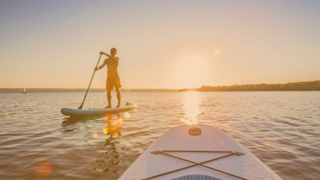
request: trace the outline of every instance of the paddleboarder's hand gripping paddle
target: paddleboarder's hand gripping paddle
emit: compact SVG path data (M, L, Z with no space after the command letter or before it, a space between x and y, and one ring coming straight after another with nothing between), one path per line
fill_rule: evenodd
M98 61L94 70L94 73L93 74L90 82L85 95L82 103L79 107L78 109L82 109L84 103L89 89L94 76L96 71L99 70L97 68L100 60L103 52L101 50L100 55L100 56L98 60Z

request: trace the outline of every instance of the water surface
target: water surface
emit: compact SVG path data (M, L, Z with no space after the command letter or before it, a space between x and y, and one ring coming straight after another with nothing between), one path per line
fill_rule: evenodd
M0 179L34 179L38 178L57 179L104 179L113 180L118 178L133 162L146 149L160 136L171 128L184 124L198 123L213 126L225 132L235 139L254 154L280 176L284 179L315 179L320 176L320 92L186 92L182 93L174 92L122 92L123 102L137 103L139 108L126 114L122 113L104 117L88 118L70 118L62 115L59 110L63 107L78 108L85 93L80 92L56 93L0 93ZM84 109L106 106L106 93L90 92L84 105ZM113 104L116 105L115 93L113 95Z

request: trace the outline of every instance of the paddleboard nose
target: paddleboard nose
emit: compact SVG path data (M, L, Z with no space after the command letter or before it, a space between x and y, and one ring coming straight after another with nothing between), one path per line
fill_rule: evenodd
M189 130L189 135L196 136L201 135L201 129L197 127L191 127Z

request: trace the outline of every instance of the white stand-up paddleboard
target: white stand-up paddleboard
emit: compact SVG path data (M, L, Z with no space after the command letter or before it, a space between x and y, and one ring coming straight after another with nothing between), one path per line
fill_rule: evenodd
M251 153L242 146L236 141L225 133L213 127L204 125L197 125L191 126L187 125L183 125L172 129L165 133L146 150L122 175L118 180L138 180L142 179L163 180L182 180L186 179L195 180L235 180L239 179L256 180L281 180L281 178L270 169Z
M87 110L79 109L63 108L61 109L61 113L67 116L102 116L110 113L114 113L126 111L133 109L137 107L136 105L125 105L125 106L118 108L105 108L91 109Z

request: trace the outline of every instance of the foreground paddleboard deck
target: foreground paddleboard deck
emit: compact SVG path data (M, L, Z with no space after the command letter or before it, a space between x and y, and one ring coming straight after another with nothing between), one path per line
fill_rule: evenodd
M111 113L115 113L119 112L128 111L137 107L136 105L130 105L126 106L118 108L109 108L93 109L87 110L79 109L63 108L61 109L61 113L67 116L102 116Z
M204 125L194 125L192 129L190 125L183 125L172 129L165 133L146 150L122 175L118 180L136 180L145 179L160 180L196 179L237 180L237 179L260 180L280 180L282 179L251 153L243 147L236 141L225 133L213 127Z

